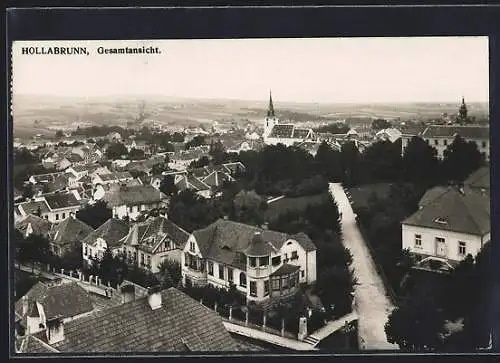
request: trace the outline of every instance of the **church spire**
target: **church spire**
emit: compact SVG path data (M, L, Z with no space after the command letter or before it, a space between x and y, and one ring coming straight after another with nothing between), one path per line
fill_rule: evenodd
M275 117L275 113L273 104L271 91L270 89L269 104L267 114L268 117Z
M467 107L465 103L464 97L462 97L462 101L461 105L459 109L459 115L460 121L464 122L465 121L467 120L467 114L468 112Z

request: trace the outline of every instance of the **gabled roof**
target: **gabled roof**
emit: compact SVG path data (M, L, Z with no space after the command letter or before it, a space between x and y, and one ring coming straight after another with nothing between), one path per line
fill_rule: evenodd
M133 205L144 204L159 203L167 197L164 194L150 185L126 185L124 186L118 186L110 189L105 194L103 198L110 206Z
M204 183L212 187L218 187L224 184L225 182L234 181L234 178L233 178L227 173L220 171L215 171L213 172L203 179L203 183Z
M59 351L49 345L34 335L27 335L17 340L16 344L18 347L17 352L23 354L21 353L28 354L42 354L59 353Z
M465 126L455 125L451 126L441 125L431 125L426 128L422 133L422 137L427 138L432 138L441 137L452 138L457 134L466 139L482 139L486 140L489 139L489 126Z
M451 187L445 192L440 194L436 192L437 196L433 199L428 201L423 207L402 222L404 224L458 232L482 236L490 231L490 201L488 196L468 187L464 187L462 194L457 188Z
M26 295L30 304L37 302L42 305L47 320L58 317L63 318L73 317L84 313L92 311L94 307L87 291L86 291L75 282L63 283L52 285L40 282L30 289ZM22 316L23 306L22 298L15 302L15 311Z
M286 263L279 267L273 274L272 272L271 276L281 276L290 274L299 270L300 270L300 266L288 264Z
M33 214L35 215L38 211L39 209L42 214L45 213L49 212L49 208L45 200L40 200L42 201L31 201L20 203L17 208L22 208L22 209L25 213L26 214Z
M114 180L131 179L133 178L131 174L127 171L125 172L116 172L108 174L100 174L99 177L100 177L102 181L110 181Z
M30 224L34 234L45 236L48 235L52 225L49 221L43 218L30 214L29 214L15 224L15 228L22 233L25 234L29 224Z
M64 329L65 340L52 345L61 352L76 353L95 353L168 352L180 352L184 351L203 352L222 352L237 351L238 347L223 325L221 317L216 313L175 288L171 288L161 292L163 306L153 311L148 303L147 297L134 300L120 305L96 312L92 315L76 319L65 324Z
M60 193L46 194L44 197L48 205L52 210L57 209L73 207L78 206L81 204L79 200L76 199L75 195L71 192L67 193Z
M244 251L246 256L258 257L269 256L273 249L268 243L264 241L260 232L254 232L254 235L250 241L249 245Z
M293 134L294 126L293 124L276 124L278 125L274 125L269 136L269 137L278 138L292 138Z
M129 232L130 228L128 223L122 220L114 218L110 218L104 223L95 230L88 235L82 242L92 246L96 244L98 237L106 241L107 246L111 248L118 247L121 241L126 237Z
M234 175L235 173L242 172L246 170L246 168L243 163L239 162L233 162L231 163L226 163L222 165L231 175Z
M487 165L487 167L483 167L475 171L465 180L464 184L467 185L472 188L483 189L490 190L490 169Z
M308 252L316 250L316 247L308 235L303 232L298 233L290 236L291 239L293 239L298 242L305 251Z
M307 138L310 132L310 130L308 129L294 128L293 134L293 138L296 138L303 139Z
M313 244L305 234L298 234L291 236L284 233L261 228L241 223L223 219L219 219L207 227L193 232L195 238L202 255L207 258L229 265L241 268L246 268L246 263L242 256L250 246L256 232L260 232L260 235L265 244L269 246L272 250L278 251L288 239L295 239L306 251L310 251ZM310 242L305 243L307 238Z
M91 233L95 230L85 223L76 218L70 216L61 222L52 226L50 233L50 236L53 243L58 244L64 244L76 241L80 242Z
M157 248L166 238L170 238L178 248L183 248L189 237L189 233L184 230L168 219L162 216L148 219L144 222L138 223L133 226L124 242L126 245L137 246L141 249L147 252L153 253Z

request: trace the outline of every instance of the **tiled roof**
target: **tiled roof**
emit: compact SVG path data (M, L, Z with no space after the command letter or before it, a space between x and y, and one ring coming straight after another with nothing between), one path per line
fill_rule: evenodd
M256 232L260 232L263 240L274 250L279 250L288 239L294 239L298 235L297 242L303 245L306 238L300 234L293 236L289 236L285 233L268 230L241 223L223 219L220 219L204 229L194 231L193 234L203 256L222 263L244 269L246 265L244 259L242 260L241 256L249 246ZM311 249L312 242L304 247L307 251Z
M213 168L208 166L203 166L205 167L195 168L189 170L189 173L193 175L198 178L204 178L211 174L214 170Z
M404 220L403 224L446 230L476 235L483 236L490 231L490 201L488 196L468 187L464 187L464 192L462 193L456 188L450 187L447 191L436 197L425 205L411 216Z
M449 187L443 186L436 186L426 191L418 203L419 207L422 207L430 203L431 203L437 198L448 192Z
M287 275L292 273L300 269L300 266L294 265L289 264L285 263L273 273L272 272L271 276L278 276Z
M193 175L185 175L180 178L176 184L176 187L180 190L190 189L194 189L196 191L200 191L209 190L210 188L211 187Z
M189 351L196 352L222 352L237 351L238 347L224 326L220 317L214 312L175 288L171 288L161 292L163 306L153 311L148 303L147 297L138 299L118 306L96 312L91 315L65 323L64 329L65 339L52 346L60 351L74 353L83 352L88 353L175 352Z
M65 173L63 172L59 172L57 173L53 173L43 174L33 175L30 177L34 179L36 183L47 183L52 181L57 177Z
M290 124L276 124L278 125L274 125L269 136L269 137L280 138L292 138L294 127L294 125Z
M417 136L421 134L427 127L427 125L420 125L416 124L418 125L405 125L400 127L399 129L403 136Z
M61 190L67 187L70 175L66 174L59 175L46 185L50 191L56 191Z
M15 228L22 233L25 234L27 229L30 224L34 234L42 235L43 236L47 236L51 228L52 224L47 220L31 214L28 214L27 216L20 220L15 224Z
M59 351L49 345L37 337L33 335L27 335L19 339L19 341L15 343L18 347L18 353L25 354L42 354L59 353Z
M426 128L422 133L422 137L427 138L432 138L441 137L452 138L457 134L466 139L489 139L489 126L457 126L431 125Z
M482 167L474 172L465 180L464 184L467 185L472 188L485 189L489 190L490 188L490 168L488 167Z
M57 285L51 285L39 282L30 289L26 295L30 304L36 301L43 306L44 312L47 320L55 317L66 318L73 317L93 310L94 308L91 300L87 291L86 291L75 282L55 284ZM22 316L22 298L15 303L15 311Z
M32 201L21 203L17 207L21 207L25 214L36 214L39 208L41 213L45 213L49 212L49 208L45 200L40 200L42 201Z
M88 235L82 242L94 246L98 238L102 238L106 242L107 246L111 248L119 246L122 239L126 237L130 229L128 223L122 220L114 218L110 218L104 223L95 230Z
M215 171L203 179L203 183L204 183L212 187L218 187L222 185L226 182L235 180L230 176L230 175L224 172L220 171Z
M70 192L71 193L60 193L48 194L44 196L48 206L52 209L56 209L78 206L81 204L76 198L74 194Z
M165 194L164 194L150 185L127 185L125 186L119 186L109 189L109 191L105 193L103 199L108 202L110 206L131 205L145 204L158 203L166 198Z
M306 139L309 134L310 130L309 129L305 129L295 128L293 132L293 138Z
M298 242L305 251L308 252L316 250L316 247L310 238L305 233L301 232L298 233L290 236L291 239L293 239Z
M145 251L151 253L155 251L159 244L163 242L166 238L170 238L178 248L183 248L189 237L189 233L184 230L171 221L164 217L160 216L159 217L151 218L144 222L135 224L129 233L124 243L128 245L136 246Z
M58 244L65 244L70 242L81 241L91 233L94 231L93 228L76 218L68 217L60 223L53 225L50 234L53 243Z
M127 171L128 172L118 172L107 174L101 174L99 175L101 179L101 180L106 181L116 180L127 179L131 179L133 178L131 174Z
M248 247L244 251L245 255L255 257L268 256L271 254L272 250L271 246L266 242L264 241L260 232L255 232L252 238Z
M78 162L83 161L83 159L81 155L74 153L72 153L66 156L66 158L71 162Z

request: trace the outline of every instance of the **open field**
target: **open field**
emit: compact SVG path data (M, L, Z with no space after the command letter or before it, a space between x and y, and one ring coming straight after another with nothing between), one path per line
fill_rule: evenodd
M310 205L315 205L319 204L329 197L328 193L324 193L320 194L293 198L286 197L270 204L269 204L264 216L266 221L272 221L276 220L279 216L285 213L292 211L303 211Z

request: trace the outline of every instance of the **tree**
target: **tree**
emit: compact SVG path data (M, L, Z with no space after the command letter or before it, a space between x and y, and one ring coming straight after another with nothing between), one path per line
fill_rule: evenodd
M415 297L409 299L399 307L395 308L389 316L388 320L385 325L385 330L388 342L398 344L401 349L413 351L431 351L441 349L443 342L442 336L444 332L444 326L445 320L442 311L438 308L437 303L432 296L423 296L418 299Z
M413 137L405 148L402 160L402 175L404 180L421 185L426 189L436 185L439 181L440 167L440 163L437 157L437 150L428 144L420 137Z
M94 205L89 204L85 206L85 207L76 212L76 217L81 221L96 229L112 217L112 210L107 206L107 202L103 201L97 201Z
M354 186L362 182L362 164L361 155L359 151L354 142L346 142L341 147L341 163L344 176L343 177L343 183L347 186Z
M185 144L185 149L187 150L193 147L202 146L202 145L206 145L206 141L204 136L202 135L197 135L190 141Z
M178 190L174 182L175 182L175 177L172 175L165 175L163 179L160 184L160 191L169 196L177 194Z
M372 129L376 131L382 130L391 127L391 123L388 121L384 119L379 119L381 118L373 120L372 125Z
M221 165L225 160L225 150L223 144L219 141L210 144L209 155L211 156L213 164L216 165Z
M341 316L351 311L351 295L354 291L354 287L356 283L353 271L345 266L334 266L322 270L318 277L315 287L315 291L321 299L324 306L327 307L333 306L333 313L337 316Z
M476 170L484 164L484 156L479 151L476 143L472 141L467 142L461 137L457 135L452 144L448 146L444 153L443 166L445 174L449 181L462 182L474 171Z
M334 182L338 182L342 180L342 173L341 157L340 152L333 150L325 141L321 143L315 156L315 160L318 165L318 172L328 178L329 181Z
M57 130L55 134L55 138L58 140L64 137L64 132L63 134L62 130Z
M20 241L19 252L19 257L22 262L30 262L32 266L32 272L34 272L36 262L45 264L50 262L51 252L50 253L49 243L48 239L43 236L36 234L30 234L24 241Z
M145 157L145 155L144 151L140 149L132 148L128 154L128 158L131 160L143 160Z
M182 277L181 270L181 266L179 262L169 259L164 259L158 267L159 271L159 277L160 283L163 288L174 287L178 287Z
M112 160L119 159L123 156L128 154L128 151L124 144L119 142L115 142L110 144L106 150L106 154L105 152L107 158Z
M203 156L197 160L192 161L189 166L191 167L189 168L199 168L210 165L210 161L209 157L205 155L206 156Z
M263 211L262 207L263 201L261 197L253 190L249 191L245 190L241 190L234 198L234 207L235 219L245 223L259 225L263 223Z

